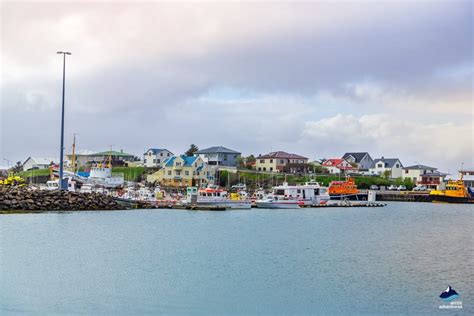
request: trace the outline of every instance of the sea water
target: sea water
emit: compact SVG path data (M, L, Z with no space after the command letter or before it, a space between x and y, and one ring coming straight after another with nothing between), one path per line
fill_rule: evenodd
M449 285L459 293L463 308L458 313L474 314L474 269L473 252L474 206L420 203L390 203L385 208L329 208L286 210L271 210L259 209L216 212L172 210L144 210L0 215L0 314L180 314L213 315L244 314L272 315L281 314L432 314L448 312L440 309L439 295Z

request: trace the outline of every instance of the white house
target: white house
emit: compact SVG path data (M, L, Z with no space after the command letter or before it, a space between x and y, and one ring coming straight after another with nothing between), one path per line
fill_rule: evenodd
M352 164L355 164L360 171L367 171L371 167L373 163L373 159L372 158L368 152L352 152L348 153L345 153L342 158Z
M436 168L418 164L419 165L410 166L403 168L403 178L408 178L418 185L424 185L430 188L435 188L443 181L446 176L446 174L439 172Z
M379 175L384 175L387 170L389 174L389 178L393 179L402 177L403 173L403 166L401 162L398 158L385 158L383 157L379 159L375 159L373 164L371 168L370 167L369 172Z
M57 164L58 159L53 158L46 158L28 157L23 164L23 171L25 171L33 169L47 169L52 164L50 163Z
M348 172L356 170L358 168L353 167L347 160L341 158L338 158L334 159L329 159L325 160L322 164L322 168L323 167L328 170L328 172L332 174L336 174Z
M166 149L150 148L143 155L143 163L145 167L156 167L161 166L162 163L168 158L173 156L173 153Z

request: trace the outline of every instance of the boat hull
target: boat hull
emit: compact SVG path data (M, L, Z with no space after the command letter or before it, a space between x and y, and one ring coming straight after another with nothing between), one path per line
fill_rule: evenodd
M440 203L455 203L470 204L474 204L474 198L466 197L455 197L443 195L430 195L429 197L431 198L431 202Z
M286 202L266 201L257 201L256 204L257 208L279 209L295 209L300 208L300 205L296 202Z
M366 193L359 193L357 194L331 194L330 197L331 200L350 200L367 201L368 197L368 194Z

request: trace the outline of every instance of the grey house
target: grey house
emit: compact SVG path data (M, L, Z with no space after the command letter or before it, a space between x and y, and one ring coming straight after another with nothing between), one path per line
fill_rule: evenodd
M210 165L214 165L236 167L237 165L237 160L241 155L241 153L221 146L216 146L197 151L195 154L198 155L206 162Z
M342 158L343 159L344 159L350 163L352 163L356 164L359 170L369 170L372 166L374 161L373 160L368 152L354 152L350 153L345 153Z

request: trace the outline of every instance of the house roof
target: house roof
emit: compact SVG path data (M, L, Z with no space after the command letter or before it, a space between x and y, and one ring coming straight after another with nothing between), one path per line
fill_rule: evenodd
M90 154L90 156L115 156L119 157L130 156L134 156L134 155L122 152L116 151L102 151L104 152L93 153L95 154Z
M31 159L35 164L45 165L49 165L52 162L56 163L57 161L57 159L56 158L52 158L36 157L28 157L23 164L27 162L27 161Z
M375 167L378 162L383 162L386 164L385 168L393 168L397 161L400 162L401 167L403 167L402 163L401 162L398 158L381 158L379 159L374 159L374 161L372 165L372 168L376 168Z
M404 169L419 170L434 170L438 169L434 167L430 167L425 165L418 164L418 165L409 166L404 168Z
M322 164L322 166L327 167L336 167L340 169L353 169L355 168L351 166L353 165L347 166L341 166L339 165L345 161L347 162L345 159L341 158L336 158L334 159L329 159L325 160Z
M182 155L178 156L173 156L166 159L163 163L166 167L170 167L173 166L174 162L177 157L179 157L184 160L184 165L182 166L192 166L192 164L199 158L196 156L189 156Z
M162 148L164 149L156 148L149 148L146 152L146 153L150 151L152 151L153 154L156 154L162 151L166 151L170 152L169 150Z
M257 157L257 159L263 159L274 158L279 159L277 158L292 159L308 159L308 158L296 154L292 154L282 151L277 151L275 152L271 152L267 154Z
M201 154L216 153L220 153L237 154L241 154L241 153L227 148L222 146L213 146L215 147L211 147L200 150L197 151L196 154Z
M370 157L370 154L367 152L348 152L350 153L345 153L342 158L345 159L349 157L350 156L354 157L356 163L360 163L363 158L367 155Z

